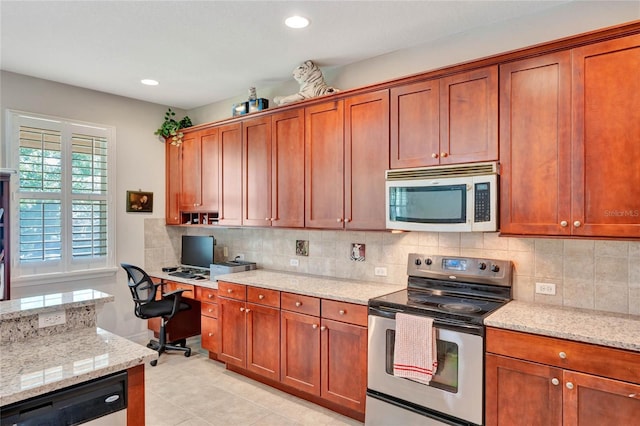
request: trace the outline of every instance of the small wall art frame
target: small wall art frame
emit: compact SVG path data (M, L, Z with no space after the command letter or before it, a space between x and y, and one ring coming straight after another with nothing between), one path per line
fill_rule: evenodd
M126 212L139 212L148 213L153 212L153 192L131 191L127 191L126 202Z

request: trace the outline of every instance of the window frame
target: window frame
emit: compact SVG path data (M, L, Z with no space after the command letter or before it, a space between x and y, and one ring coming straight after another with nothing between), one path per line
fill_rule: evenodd
M25 286L90 279L114 275L118 270L116 263L115 199L116 183L116 130L114 126L80 121L72 119L8 109L6 114L7 132L8 162L10 167L17 171L16 178L11 180L12 199L10 212L13 225L11 232L11 256L12 286ZM61 131L61 169L62 191L51 197L38 192L20 191L20 129L24 126L38 127ZM62 205L61 226L62 254L59 260L25 262L20 260L20 199L59 199ZM106 195L80 194L72 192L72 142L74 134L106 138L107 176ZM106 256L91 256L85 259L79 258L74 259L72 255L72 202L80 200L104 200L106 204Z

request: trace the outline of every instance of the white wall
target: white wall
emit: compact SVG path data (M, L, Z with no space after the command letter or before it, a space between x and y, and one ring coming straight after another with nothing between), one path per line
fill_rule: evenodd
M153 134L163 121L166 106L158 105L3 71L0 75L0 108L2 112L2 129L6 129L4 121L6 108L114 126L116 130L116 175L112 177L116 179L116 261L144 265L144 218L164 218L165 198L165 169L164 144ZM133 303L126 284L126 276L120 268L115 276L102 279L33 286L12 285L11 294L13 298L83 288L94 288L115 295L117 301L105 305L98 317L98 326L124 336L131 336L145 330L145 323L133 316ZM140 190L154 192L153 213L125 213L126 190ZM3 132L0 167L7 167L5 151L7 142ZM176 110L178 115L182 115L184 111Z

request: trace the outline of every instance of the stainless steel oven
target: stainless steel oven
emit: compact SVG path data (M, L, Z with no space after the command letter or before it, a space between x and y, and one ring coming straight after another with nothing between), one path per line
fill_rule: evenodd
M409 278L407 289L374 299L369 302L368 379L365 425L385 425L481 425L484 420L484 317L511 299L511 262L486 259L410 254L408 269ZM435 330L438 367L429 385L394 376L393 369L396 324L395 317L397 313L432 317Z

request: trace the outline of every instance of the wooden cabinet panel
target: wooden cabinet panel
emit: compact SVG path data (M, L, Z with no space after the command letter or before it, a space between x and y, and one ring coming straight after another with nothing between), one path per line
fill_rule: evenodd
M481 161L492 161L498 159L498 70L497 65L459 74L441 79L440 84L440 164L451 164Z
M218 127L219 134L220 154L219 185L219 197L220 203L218 224L222 225L242 225L242 190L243 186L242 171L242 140L241 123L235 123Z
M281 295L281 306L282 310L286 310L315 316L320 316L320 299L315 297L302 295L299 294L282 292Z
M166 171L166 191L165 220L167 225L175 225L180 224L180 202L181 180L181 148L173 145L166 141L165 153Z
M245 301L247 293L247 286L240 284L231 283L219 281L218 284L218 296L222 297Z
M165 281L164 283L162 292L165 294L177 290L186 290L182 294L182 299L196 299L196 294L195 289L193 285L178 282L170 281Z
M201 149L198 132L186 132L183 137L181 146L182 156L181 160L182 164L181 170L182 172L180 198L180 210L193 211L202 203L201 196Z
M202 316L206 316L216 318L218 317L218 307L217 303L201 303L201 314Z
M201 318L201 347L212 353L216 354L219 352L218 343L219 338L218 333L218 319L211 317L202 315Z
M221 297L218 303L219 316L218 319L219 330L218 347L218 360L242 367L246 366L246 323L245 302Z
M562 425L562 370L544 365L514 359L495 355L487 354L486 359L486 393L485 397L486 405L485 423L489 426L525 426L536 425L545 426ZM555 377L557 384L552 381Z
M344 101L333 101L305 108L305 173L306 177L305 186L305 226L311 228L329 228L338 229L343 228L344 212L344 105Z
M271 156L272 152L271 141L272 134L271 129L271 116L265 116L243 121L243 179L244 183L243 194L243 225L256 226L269 226L271 222L271 190L272 186L271 181L272 176L271 169L272 165Z
M280 308L280 292L276 290L262 288L249 286L247 288L247 301L258 304L278 308Z
M386 214L385 201L385 172L389 167L389 90L379 91L352 97L345 99L344 162L345 166L344 185L344 215L345 229L366 229L370 230L386 228L385 218Z
M571 97L570 76L571 70L570 53L566 51L501 65L500 72L501 143L500 147L501 175L500 183L501 205L500 228L503 233L516 234L569 235L571 230L566 221L570 221L570 179L569 168L571 152L570 139L570 101Z
M357 411L364 412L367 383L367 328L330 320L322 319L321 326L321 370L322 374L321 383L321 396L326 399Z
M579 226L573 225L573 234L584 236L640 237L640 169L637 165L640 158L640 81L638 75L640 68L640 35L636 35L581 47L573 50L573 160L572 169L573 203L572 222L579 222Z
M351 323L366 327L368 324L368 310L367 305L361 305L338 301L322 299L321 306L322 317L338 321Z
M311 394L319 396L321 391L320 386L320 329L319 325L320 319L316 317L287 311L281 311L281 382L292 387Z
M390 164L391 168L411 168L439 164L438 158L440 133L439 128L439 80L436 79L397 87L391 89L391 118L390 127L391 155ZM436 158L431 156L436 153Z
M217 289L212 289L204 287L198 286L196 288L196 298L202 302L213 303L217 303L218 291Z
M564 376L565 385L563 389L564 409L564 425L599 426L606 424L613 425L629 425L637 423L640 415L640 386L623 382L570 371L565 371Z
M217 212L219 209L219 174L220 160L219 151L218 128L214 128L204 130L199 134L201 157L201 204L197 210L207 212Z
M246 345L247 357L246 366L247 370L251 371L274 380L280 380L280 309L248 303L246 304L247 323L247 338Z
M305 210L304 205L305 170L304 145L304 110L301 108L272 115L272 179L271 225L279 227L304 227Z

